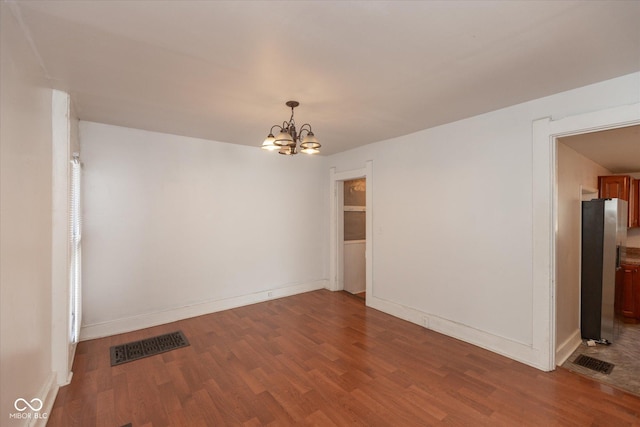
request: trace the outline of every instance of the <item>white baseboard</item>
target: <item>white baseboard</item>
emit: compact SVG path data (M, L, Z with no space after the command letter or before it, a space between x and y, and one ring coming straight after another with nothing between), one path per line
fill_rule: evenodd
M99 338L133 331L211 313L298 294L321 289L328 287L328 279L269 290L218 300L212 300L185 306L177 307L162 311L142 314L110 321L82 326L79 337L81 341Z
M378 310L443 334L472 344L542 370L548 370L546 366L541 366L539 362L539 351L528 345L483 331L412 308L372 296L367 295L367 305Z
M557 366L562 365L571 355L578 347L582 342L581 333L580 329L576 329L564 342L557 346L556 351L555 361Z
M42 408L38 411L33 413L33 418L30 419L26 425L29 427L45 427L49 416L51 413L59 388L56 382L56 376L52 371L38 394L38 398L42 401Z

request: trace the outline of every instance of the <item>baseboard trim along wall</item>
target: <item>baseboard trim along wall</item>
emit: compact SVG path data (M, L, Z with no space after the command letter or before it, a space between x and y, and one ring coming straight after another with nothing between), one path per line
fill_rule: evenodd
M564 342L557 346L555 359L557 367L558 366L562 365L571 355L578 347L582 342L581 333L580 329L576 329Z
M158 312L147 313L96 324L85 325L81 327L80 340L82 341L120 334L198 316L257 303L307 292L327 288L329 284L327 279L290 286L265 290L260 292L217 300L212 300L190 305L173 308Z
M529 345L505 338L427 313L373 296L367 295L367 305L391 315L454 338L458 339L542 370L547 370L545 366L540 365L540 352Z
M52 410L59 388L56 382L56 377L55 373L51 372L44 383L36 396L19 396L23 399L27 401L37 409L38 404L37 400L41 400L42 405L38 411L27 408L27 410L18 413L25 418L22 418L24 427L45 427Z

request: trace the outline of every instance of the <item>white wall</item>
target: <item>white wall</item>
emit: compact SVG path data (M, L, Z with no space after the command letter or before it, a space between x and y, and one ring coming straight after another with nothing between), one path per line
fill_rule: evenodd
M610 171L583 156L564 144L558 142L557 161L557 223L556 246L556 329L557 363L561 365L581 341L580 330L580 311L579 307L580 295L580 283L581 205L581 188L598 189L598 175L611 175Z
M543 350L535 337L541 314L534 309L533 252L533 219L539 208L533 204L534 169L532 123L542 117L560 118L640 102L640 73L623 77L533 101L324 158L285 158L253 148L91 123L81 122L80 132L85 168L84 338L120 332L267 298L270 289L286 291L290 285L302 285L290 292L316 288L327 280L328 174L330 166L340 172L364 168L366 160L373 160L372 175L373 287L369 304L379 309L544 369L539 354ZM291 220L288 229L282 219Z
M1 24L0 125L0 250L1 254L0 287L1 320L0 347L1 372L0 379L0 425L5 426L26 425L27 421L10 418L9 414L17 412L14 408L15 399L22 398L28 400L39 398L45 402L44 413L53 401L51 395L54 379L51 369L51 247L52 226L51 222L52 156L51 151L52 133L51 120L52 98L40 68L7 3L0 3Z
M230 307L326 286L327 270L327 173L324 158L301 155L291 158L255 148L80 121L84 181L83 284L83 339L126 331Z
M640 73L627 76L544 98L331 156L329 162L338 172L361 168L366 160L373 160L372 200L373 220L373 286L372 305L417 323L427 323L434 328L533 365L537 365L536 352L544 351L533 347L536 314L533 309L532 252L533 193L532 121L551 115L553 119L640 102ZM422 199L416 199L415 194L423 194Z

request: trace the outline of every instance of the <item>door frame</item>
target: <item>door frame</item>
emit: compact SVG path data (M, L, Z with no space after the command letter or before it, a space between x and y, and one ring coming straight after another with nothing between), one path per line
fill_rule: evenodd
M373 295L373 204L372 183L373 161L369 160L365 163L365 167L341 172L337 172L335 167L330 168L330 235L329 250L330 254L329 265L330 274L329 281L329 290L334 291L344 290L344 248L343 211L344 203L342 182L360 178L366 179L366 207L365 224L366 228L365 259L366 293L366 301Z
M557 215L557 138L580 134L600 131L640 124L640 103L628 105L567 117L556 120L548 117L533 121L532 156L532 210L533 296L533 315L532 346L537 359L536 364L542 369L550 371L555 369L556 337L556 267L555 262Z

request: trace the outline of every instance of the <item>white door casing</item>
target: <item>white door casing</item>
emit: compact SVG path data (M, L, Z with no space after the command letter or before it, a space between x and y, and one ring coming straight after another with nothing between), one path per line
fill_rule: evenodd
M532 195L533 217L532 237L533 253L533 338L532 345L537 358L536 365L541 369L549 371L555 369L555 354L556 350L555 335L556 331L555 306L556 275L555 266L555 232L557 225L557 138L566 136L599 131L640 124L640 103L623 106L554 120L548 117L533 121L532 153L533 157Z

